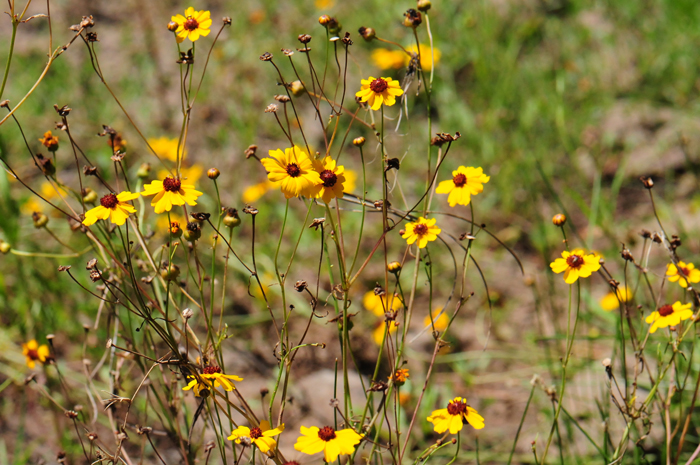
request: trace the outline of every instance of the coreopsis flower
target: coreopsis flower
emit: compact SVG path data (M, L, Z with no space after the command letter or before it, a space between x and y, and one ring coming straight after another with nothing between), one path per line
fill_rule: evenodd
M51 152L55 152L59 147L59 140L57 136L53 136L51 131L45 131L43 138L38 140Z
M191 184L184 184L181 179L170 177L166 177L163 181L155 180L144 186L144 190L141 194L144 196L156 195L152 200L151 205L155 207L155 212L159 214L171 210L174 205L183 205L186 203L191 206L197 205L196 199L203 194L195 189L195 186Z
M262 453L267 454L276 448L277 444L273 437L282 433L285 428L283 424L274 429L270 429L270 423L266 420L262 420L259 427L250 428L245 426L240 426L232 432L228 439L240 445L244 438L248 438L250 442L256 445Z
M398 296L394 294L390 295L388 301L386 295L382 296L377 295L374 291L368 291L363 297L363 304L365 308L375 314L376 316L383 317L386 312L392 312L400 310L403 308L403 304Z
M331 463L336 461L339 455L350 455L354 453L356 445L362 440L362 436L351 429L335 430L329 426L324 426L323 428L313 427L307 428L301 425L301 434L294 446L295 450L307 454L312 455L320 452L324 452L324 462Z
M400 386L404 384L410 378L410 374L408 369L397 369L393 374L388 377L388 381L393 381L394 384Z
M278 183L286 198L297 197L301 195L308 195L309 191L316 185L322 182L320 176L313 168L313 164L307 153L301 147L295 146L283 151L279 149L275 150L269 150L269 158L263 158L261 162L268 173L268 179L273 182Z
M36 340L33 339L28 342L22 344L22 350L23 354L26 358L26 365L31 369L35 368L37 360L43 364L49 358L50 352L48 346L44 345L39 345Z
M437 64L440 60L441 56L441 52L438 48L434 47L432 53L430 46L424 44L420 44L420 63L422 71L431 71L434 57L434 63ZM412 45L405 48L410 52L417 52L416 45ZM409 64L410 58L404 53L403 55L406 67Z
M135 207L128 202L137 198L142 194L138 193L133 193L125 191L118 194L111 193L104 196L100 199L100 205L89 210L85 214L85 218L82 223L86 226L90 226L100 220L105 220L109 219L113 223L120 226L124 224L129 215L136 212Z
M198 376L188 376L188 378L192 380L182 390L192 390L198 398L201 391L205 389L210 390L217 387L221 387L226 391L231 391L235 389L235 384L231 381L241 381L244 379L237 376L223 374L220 367L216 366L209 366L204 368L203 373Z
M448 198L448 202L451 207L458 205L469 205L472 195L477 195L483 191L483 184L489 182L490 177L484 174L482 167L468 167L460 166L458 169L452 172L453 179L440 182L435 192L439 194L449 194Z
M406 224L405 232L402 237L408 241L406 242L410 245L417 241L418 243L418 247L422 249L426 247L428 242L436 240L441 231L439 227L435 226L436 222L436 219L426 219L420 216L417 221Z
M177 161L178 141L176 138L161 137L159 138L149 138L148 143L153 151L161 158L164 158L174 162ZM186 154L185 150L182 156Z
M243 192L242 197L242 201L246 204L251 204L257 201L270 190L276 187L277 184L267 180L266 181L247 187Z
M598 271L601 266L598 257L594 254L586 254L583 249L576 249L570 252L568 251L562 251L562 257L557 259L549 265L554 273L560 273L564 272L564 279L567 284L573 284L579 277L584 278L591 276L592 273Z
M679 261L677 266L672 263L668 265L666 275L670 282L678 282L681 287L687 288L689 283L696 283L700 282L700 270L696 269L693 263L687 263Z
M623 288L618 288L615 293L611 292L607 294L600 300L600 304L603 310L608 311L616 310L619 306L619 302L625 303L631 300L633 296L630 287L625 287Z
M449 430L450 434L455 434L462 430L464 422L469 424L476 429L481 429L485 426L483 417L478 414L476 410L466 404L466 400L460 397L456 397L448 403L447 408L435 410L426 420L434 424L434 431L440 434Z
M344 190L346 192L352 192L356 189L357 174L355 171L346 168L343 174L345 175Z
M389 77L385 78L375 78L370 76L367 80L361 80L361 90L354 95L360 98L362 102L367 102L372 110L378 110L382 105L391 106L395 104L397 96L401 96L403 92L398 82Z
M446 329L449 323L450 319L446 312L442 312L442 308L437 308L433 311L432 311L430 316L425 316L423 323L425 327L434 327L434 329L438 331L442 331Z
M669 326L677 326L680 322L692 318L693 312L691 309L692 303L682 304L679 300L672 305L664 305L657 310L653 312L645 319L646 323L652 324L649 333L654 333L659 328L665 328Z
M371 58L375 66L382 70L393 69L400 69L405 66L407 59L409 59L408 55L404 52L399 50L391 50L384 48L378 48L372 51Z
M326 156L323 160L316 160L312 161L314 169L319 175L321 182L312 187L309 193L311 197L320 198L326 203L330 203L333 198L343 198L344 186L346 180L344 172L344 167L341 165L336 165L336 162L330 156Z
M180 179L187 182L189 184L195 184L202 176L204 172L202 165L198 164L194 164L191 166L181 166L180 171ZM170 175L170 174L167 170L163 169L158 171L158 177L164 178Z
M193 7L188 7L185 12L184 16L179 14L171 17L171 20L179 26L175 31L177 43L182 43L186 38L193 42L197 41L202 36L208 36L210 32L210 28L212 21L210 17L210 11L206 10L199 11L195 11Z

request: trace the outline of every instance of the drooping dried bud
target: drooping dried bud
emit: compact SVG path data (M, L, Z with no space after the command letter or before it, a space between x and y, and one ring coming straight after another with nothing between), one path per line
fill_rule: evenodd
M368 27L364 27L364 26L359 28L358 32L362 36L364 40L368 41L368 42L373 40L376 36L376 32L374 28Z
M228 17L223 17L222 20L223 24L229 26L232 24L232 18L227 16Z
M179 27L177 23L173 21L170 21L167 26L167 29L172 32L175 32L178 28Z
M390 262L387 266L387 270L392 273L396 274L400 272L402 268L401 263L397 261L392 261L394 262Z
M360 147L362 147L365 143L366 141L364 137L361 136L356 138L353 141L353 145Z
M634 261L633 255L632 255L630 250L623 244L623 247L621 252L621 256L624 260L629 261Z
M430 0L417 0L417 9L422 12L427 12L432 6L432 4Z
M296 80L289 84L288 85L289 89L292 93L294 96L298 96L303 95L303 94L306 90L303 84L298 80Z
M418 11L414 9L408 9L404 14L404 20L403 22L404 26L409 27L415 28L422 23L422 14Z
M176 280L179 276L180 270L178 266L174 264L169 264L162 269L160 273L162 278L168 281L172 281Z
M207 171L207 175L210 179L215 180L219 177L221 173L220 172L217 168L211 168Z
M308 284L306 281L302 280L295 282L294 289L298 292L302 292L308 288Z
M552 219L552 223L556 226L562 226L566 223L567 217L563 214L559 213L559 214L554 215Z
M45 227L48 223L49 222L49 218L43 213L39 212L33 212L32 214L33 224L34 222L34 227L38 229Z
M654 184L654 183L651 177L646 177L642 176L641 178L640 176L640 180L643 184L646 189L650 189L653 188Z
M237 209L233 208L228 208L224 217L222 221L225 226L229 228L234 228L240 225L241 221Z
M256 155L257 147L258 149L257 145L250 145L245 151L244 153L247 159Z

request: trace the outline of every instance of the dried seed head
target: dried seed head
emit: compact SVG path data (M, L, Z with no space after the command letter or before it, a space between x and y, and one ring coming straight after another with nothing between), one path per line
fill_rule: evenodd
M99 438L100 437L96 434L98 433L90 432L87 435L87 439L88 437L89 441L93 442Z
M265 108L264 112L269 113L276 113L278 109L278 106L275 104L270 104Z
M90 279L94 282L101 280L101 272L98 270L95 269L91 270L89 275Z
M185 230L183 234L184 239L190 242L194 242L199 239L200 239L201 235L201 228L198 222L188 222Z
M179 222L171 222L169 228L169 232L173 237L177 238L181 237L183 232L180 226Z
M40 212L33 212L32 216L33 224L34 222L34 227L38 229L45 227L48 223L49 222L49 218L44 214Z
M93 167L85 165L83 168L83 173L87 176L95 176L97 172L97 167L91 166Z
M286 95L275 95L274 98L275 100L280 102L282 103L286 103L290 101L291 99Z
M96 32L88 32L86 35L86 40L89 42L95 42L99 41L98 38L98 36Z
M303 44L306 44L310 42L312 38L310 35L306 34L301 34L298 36L298 40Z
M353 141L353 145L360 147L362 147L365 143L365 138L360 136L360 137L355 138Z
M54 104L54 108L61 117L65 117L69 115L69 114L72 109L65 105L59 108L57 104Z
M643 184L646 189L650 189L653 188L654 184L654 183L651 177L646 177L642 176L641 178L640 176L640 180Z
M241 221L237 209L233 208L226 209L226 214L223 219L223 223L226 227L230 228L234 228L240 225Z
M634 258L629 249L623 244L623 247L621 253L621 257L625 260L634 262Z
M98 262L99 261L95 258L93 258L89 260L86 265L86 270L91 270L95 268Z
M83 28L90 28L94 26L95 24L92 14L88 16L83 16L80 25Z
M606 358L602 360L602 364L606 369L610 368L611 364L611 360L610 358Z
M7 99L4 100L0 102L0 107L5 108L9 108L9 103L11 102Z
M208 220L209 219L211 215L209 213L201 212L194 212L190 213L190 215L195 221L201 224Z
M359 28L358 32L363 38L365 40L369 42L376 38L376 32L374 28L368 27L364 27L364 26Z
M251 205L247 205L243 208L243 212L247 214L253 215L253 216L258 214L259 212L259 210L253 206Z
M273 57L272 53L266 52L259 57L261 61L271 61Z
M404 26L409 27L415 28L422 23L422 16L420 12L414 9L408 9L404 14L404 20L403 22Z
M193 317L193 311L189 308L187 308L182 311L182 315L183 319L188 320Z
M431 1L429 0L417 0L417 9L422 12L427 12L432 6Z
M303 280L300 280L295 283L294 288L296 291L301 293L302 292L308 288L308 284L307 282Z
M167 26L167 29L172 32L175 32L178 28L179 27L177 23L173 21L170 21Z
M246 159L256 155L257 147L258 149L257 145L251 145L245 150L244 154L246 155Z
M56 170L51 159L50 158L46 158L41 154L36 154L36 160L37 164L44 174L50 176L55 174Z
M566 223L567 217L563 214L559 213L555 215L554 215L552 219L552 223L556 226L562 226Z
M228 25L229 27L232 23L232 18L227 16L222 18L223 25Z
M285 48L282 48L281 50L285 56L289 57L293 56L295 52L293 50Z

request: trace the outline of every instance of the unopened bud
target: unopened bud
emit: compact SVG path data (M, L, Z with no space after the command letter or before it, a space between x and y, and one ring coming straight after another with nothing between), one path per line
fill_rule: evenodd
M417 0L417 9L422 12L427 12L432 6L432 4L430 0Z
M172 281L176 280L179 276L180 270L178 266L174 264L170 264L160 271L161 277L167 281Z
M353 140L353 145L360 147L361 147L365 144L365 140L366 141L364 137L358 137Z
M5 254L9 253L11 250L11 245L7 242L3 240L0 239L0 253Z
M402 268L401 263L397 261L392 261L394 262L390 262L387 266L387 270L392 273L396 274L400 272Z
M44 214L40 212L35 212L32 214L33 224L34 222L34 227L38 229L45 227L48 223L49 222L49 218Z
M173 21L172 21L168 23L167 27L169 31L174 32L179 28L177 27L179 27L177 23Z
M323 26L326 26L331 22L332 18L328 15L324 15L326 14L319 16L318 22Z
M565 215L560 213L555 215L554 215L552 219L552 223L556 226L563 226L565 223L567 219Z
M220 171L216 168L211 168L207 171L207 175L210 179L215 180L220 176Z
M84 202L89 204L93 204L97 201L98 197L96 192L92 189L88 187L84 189L82 194L82 198Z

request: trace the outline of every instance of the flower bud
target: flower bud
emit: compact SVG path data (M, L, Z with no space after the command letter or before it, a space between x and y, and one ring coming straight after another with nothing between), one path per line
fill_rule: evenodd
M326 26L331 22L332 18L328 15L324 14L325 15L321 15L318 20L319 24L320 24L325 27Z
M160 271L161 277L167 281L172 281L176 280L179 276L180 270L178 266L174 264L169 264Z
M650 189L653 188L654 184L654 183L651 177L646 177L642 176L641 178L640 176L640 180L643 184L646 189Z
M178 29L178 25L176 22L172 21L168 23L167 27L169 31L174 32Z
M430 0L417 0L417 9L422 12L427 12L432 6L432 4Z
M83 189L82 195L82 199L84 203L93 204L97 201L98 197L96 192L92 189L88 187L87 187Z
M415 28L422 23L422 16L420 12L414 9L408 9L404 14L404 20L403 22L404 26L409 27Z
M11 245L5 241L0 239L0 253L5 254L9 253L11 250Z
M353 141L353 145L360 147L361 147L365 144L365 140L366 141L364 137L361 136L356 138Z
M362 27L360 27L358 31L361 36L362 36L364 40L368 41L368 42L373 40L376 36L376 32L374 28Z
M49 218L44 214L40 212L35 212L32 214L32 218L34 223L34 227L38 229L45 227L48 223L49 222Z
M295 96L299 96L303 94L306 90L301 81L297 80L289 84L289 88L293 95Z
M555 215L554 215L552 219L552 223L556 226L563 226L565 223L567 219L565 215L560 213Z
M149 163L144 163L142 164L141 164L137 172L137 176L142 179L146 179L150 176L151 166Z
M397 261L392 261L394 262L390 262L387 266L387 270L392 273L396 274L400 272L402 268L401 263Z
M220 171L216 168L211 168L207 171L207 175L210 179L215 180L220 176Z
M229 208L226 210L226 214L223 219L223 223L226 227L230 228L234 228L240 225L241 221L237 211L235 208Z

